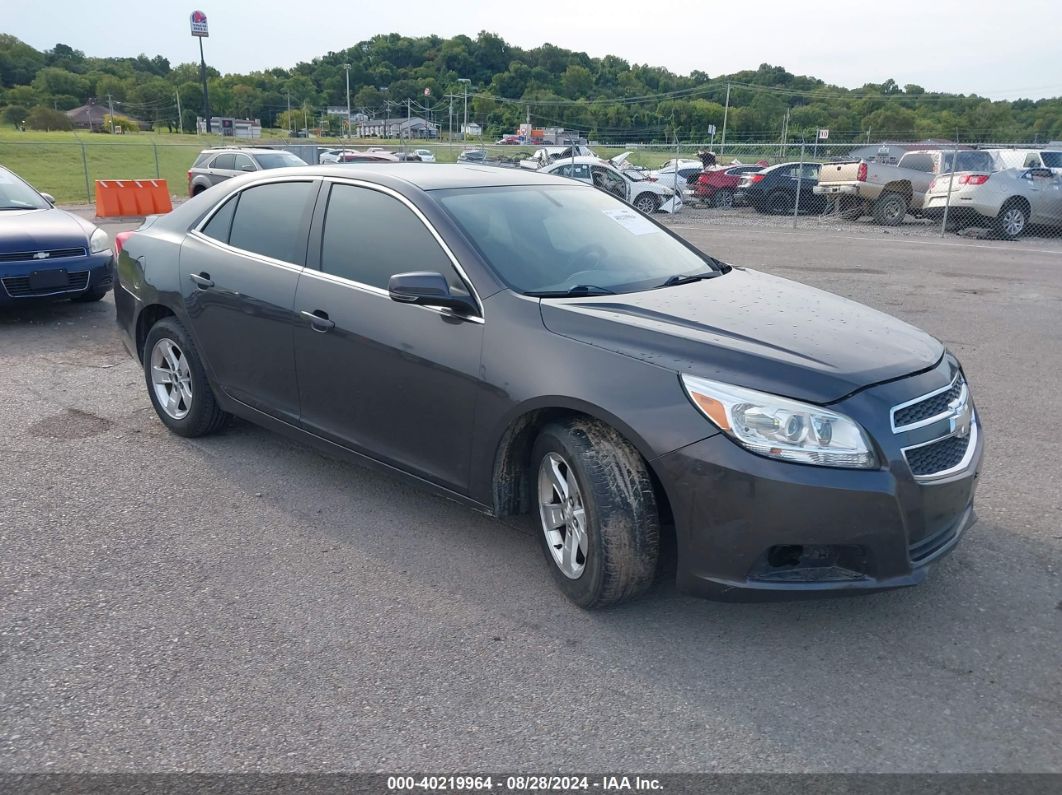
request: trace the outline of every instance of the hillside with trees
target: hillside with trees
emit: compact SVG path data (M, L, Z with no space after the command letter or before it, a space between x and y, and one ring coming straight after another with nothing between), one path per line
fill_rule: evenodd
M710 75L702 70L679 76L662 67L635 64L611 55L600 59L547 44L528 50L512 46L496 35L483 31L474 38L462 35L451 38L381 35L288 69L224 75L207 68L212 114L261 119L265 126L288 127L287 109L316 121L327 106L346 106L346 64L350 64L351 106L366 115L406 115L407 101L414 115L429 115L446 130L453 105L455 130L463 109L464 78L470 81L469 115L492 136L511 131L529 115L535 126L563 126L602 141L637 141L706 140L708 124L721 128L729 83L728 141L770 141L778 138L787 115L790 140L820 127L831 128L831 141L944 138L973 141L1043 142L1062 139L1062 99L994 101L979 96L936 93L917 85L867 84L851 91L765 64L754 70ZM171 65L165 57L95 58L62 43L42 53L10 35L0 34L0 118L5 124L62 125L57 113L89 102L114 103L115 111L166 128L170 124L192 132L202 103L198 63ZM183 118L176 117L179 95Z

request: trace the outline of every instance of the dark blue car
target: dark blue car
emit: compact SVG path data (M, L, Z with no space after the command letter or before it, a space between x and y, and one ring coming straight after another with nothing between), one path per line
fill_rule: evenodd
M111 290L113 272L113 254L111 242L106 232L78 216L54 207L50 196L40 193L7 169L0 167L0 296L0 307L44 299L72 299L76 301L99 301Z

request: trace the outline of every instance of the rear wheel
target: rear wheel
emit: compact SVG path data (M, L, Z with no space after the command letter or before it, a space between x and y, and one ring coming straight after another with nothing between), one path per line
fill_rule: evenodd
M533 445L533 487L541 530L539 534L542 549L556 583L569 599L585 609L609 606L639 594L649 586L654 576L659 548L659 518L651 480L645 464L639 453L611 428L593 420L581 419L546 426Z
M1013 240L1021 236L1026 230L1028 224L1029 212L1026 204L1021 199L1010 199L1002 207L994 223L993 228L996 234L1004 239Z
M734 191L729 189L721 189L714 194L713 199L713 206L717 208L723 208L728 209L734 207Z
M780 215L792 211L794 204L794 198L789 194L784 191L779 190L772 193L767 197L766 208L768 213L776 215Z
M875 203L873 209L874 220L880 225L895 226L902 224L908 210L908 202L905 196L894 192L890 192L882 195Z
M644 193L637 196L632 205L641 212L648 214L655 212L658 206L658 201L656 196L650 193Z
M160 419L173 432L186 437L196 437L214 433L226 424L230 416L218 407L197 350L188 333L176 318L167 317L155 324L149 331L144 345L143 362L146 383L151 401Z

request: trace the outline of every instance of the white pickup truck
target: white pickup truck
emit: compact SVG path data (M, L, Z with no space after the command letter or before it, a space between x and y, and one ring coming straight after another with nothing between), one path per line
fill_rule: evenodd
M957 153L958 171L992 171L996 168L993 156L988 151L974 150L919 150L905 153L895 166L866 160L839 163L827 163L823 165L814 192L836 200L839 213L846 219L852 220L870 214L878 224L893 226L901 224L908 212L919 213L922 208L926 192L933 179L940 174L950 172Z

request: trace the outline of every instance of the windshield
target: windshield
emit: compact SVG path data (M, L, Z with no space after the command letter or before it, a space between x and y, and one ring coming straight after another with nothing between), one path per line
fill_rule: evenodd
M952 162L957 158L957 166L956 171L970 171L993 172L998 170L992 154L986 151L972 150L974 151L946 152L942 160L941 173L949 173L952 169Z
M583 186L539 185L439 190L433 194L508 287L525 294L561 293L581 287L586 292L633 292L661 285L666 279L677 274L695 274L722 270L716 261L692 249L622 201L602 191Z
M304 161L292 154L287 152L275 152L277 153L259 154L255 156L258 162L263 169L270 169L288 167L303 166L307 164Z
M1041 156L1044 166L1050 168L1062 168L1062 152L1041 152Z
M34 189L10 172L0 168L0 210L33 209L46 209L50 206Z

